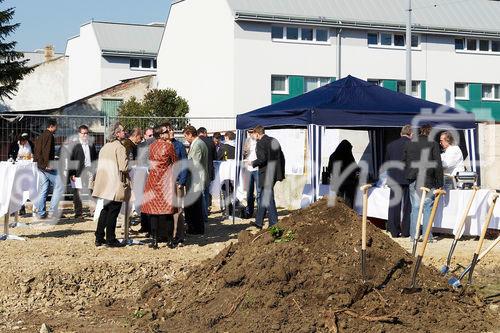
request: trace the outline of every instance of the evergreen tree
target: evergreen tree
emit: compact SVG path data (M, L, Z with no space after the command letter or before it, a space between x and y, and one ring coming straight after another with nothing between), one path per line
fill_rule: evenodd
M19 82L24 76L32 71L32 68L26 67L27 60L20 60L24 57L23 53L15 51L15 47L18 42L5 40L19 27L20 23L10 24L15 12L14 8L9 8L4 10L0 10L0 100L2 100L6 97L11 98L13 94L17 91L17 87ZM0 0L0 4L5 1L4 0Z

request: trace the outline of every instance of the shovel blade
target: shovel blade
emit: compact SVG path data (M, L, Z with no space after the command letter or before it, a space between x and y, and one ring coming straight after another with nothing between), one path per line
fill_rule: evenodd
M446 275L449 271L449 267L445 265L441 267L440 272L442 275Z
M452 286L455 289L457 289L461 287L461 284L460 279L459 279L455 277L451 277L448 281L448 284Z

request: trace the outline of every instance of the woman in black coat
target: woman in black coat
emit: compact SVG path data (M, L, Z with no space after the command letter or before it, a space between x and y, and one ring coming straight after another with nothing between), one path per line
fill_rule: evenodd
M334 163L337 162L341 164L340 169L340 174L342 174L349 166L354 165L346 178L341 184L337 192L337 196L342 197L348 206L352 208L353 206L356 189L358 185L358 176L359 168L356 163L352 151L353 145L347 140L342 140L335 150L329 158L328 169L328 173L330 176L330 183L332 184L336 181L331 178L334 167Z

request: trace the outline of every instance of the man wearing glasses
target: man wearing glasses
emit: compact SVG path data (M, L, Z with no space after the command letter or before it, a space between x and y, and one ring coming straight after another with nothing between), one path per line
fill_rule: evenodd
M82 203L80 194L82 190L87 193L90 193L91 189L89 187L90 181L93 177L95 170L95 165L92 164L97 158L97 152L92 137L89 138L89 129L85 124L78 127L78 138L70 148L70 161L72 161L72 165L69 169L69 175L72 183L74 211L75 211L75 218L82 218L83 214Z

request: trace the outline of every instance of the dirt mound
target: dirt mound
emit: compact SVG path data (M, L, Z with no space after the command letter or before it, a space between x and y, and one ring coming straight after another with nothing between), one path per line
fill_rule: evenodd
M145 312L150 312L149 319L138 319L136 323L138 329L147 325L155 331L182 332L366 332L452 332L465 330L475 332L490 331L498 322L474 293L460 294L448 287L446 280L433 268L422 266L417 280L422 292L413 294L402 294L401 289L409 286L413 259L408 253L374 226L369 225L367 258L369 283L364 285L361 281L360 256L361 225L357 214L338 201L334 207L327 207L325 199L308 208L292 214L278 223L282 230L262 231L255 235L248 232L240 233L238 243L227 247L215 258L194 270L184 280L167 285L150 284L144 288L137 302Z

